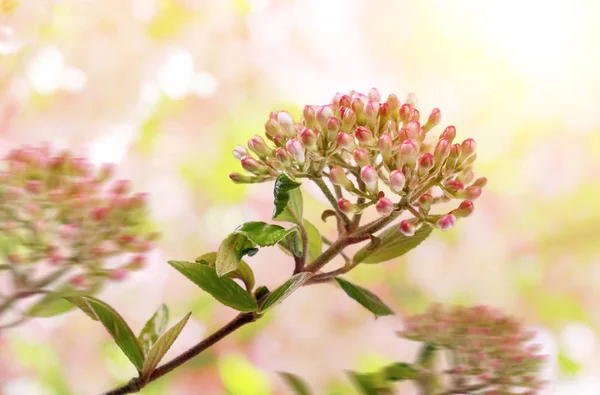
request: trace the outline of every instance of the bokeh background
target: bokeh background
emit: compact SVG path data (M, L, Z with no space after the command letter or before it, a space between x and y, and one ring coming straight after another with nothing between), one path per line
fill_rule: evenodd
M520 317L535 330L550 358L544 375L551 381L543 394L600 394L600 308L600 182L600 72L600 3L593 0L514 0L494 1L460 0L391 1L326 0L0 0L0 152L25 143L52 142L55 146L73 148L96 163L116 162L120 177L132 179L137 190L150 192L153 214L163 236L148 268L101 294L138 330L163 300L171 307L174 319L191 310L194 316L169 354L180 352L231 318L235 312L218 305L166 264L166 259L190 259L217 248L221 239L243 221L270 219L273 198L269 185L236 186L228 180L228 172L240 170L230 150L261 131L270 111L286 108L297 115L304 104L326 104L336 91L380 89L383 94L416 92L422 114L440 107L444 125L455 124L460 138L474 137L478 142L478 173L491 181L476 205L476 214L447 233L436 232L423 246L396 261L357 268L349 277L383 297L400 315L423 310L431 301L496 305ZM263 395L288 393L275 371L291 371L308 379L317 394L355 394L343 372L347 369L367 371L391 361L414 358L415 345L394 336L401 325L401 317L374 318L333 286L325 285L299 291L262 321L245 328L180 369L143 390L141 394ZM94 394L134 377L133 370L99 325L76 311L57 318L37 320L0 337L0 393L7 395ZM291 264L280 251L273 247L248 260L261 282L273 287L289 275ZM305 200L309 219L318 224L323 198L308 187ZM323 224L323 233L333 233L330 224Z

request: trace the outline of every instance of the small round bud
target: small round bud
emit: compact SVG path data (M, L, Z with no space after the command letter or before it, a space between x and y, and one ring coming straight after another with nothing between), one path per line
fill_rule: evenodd
M398 115L398 111L401 105L400 101L396 95L394 94L390 94L385 102L389 105L391 113L393 117L397 117Z
M464 184L458 180L450 180L444 184L446 188L447 188L453 191L456 191L464 189Z
M321 129L321 131L325 131L327 128L327 123L330 119L334 117L334 113L330 106L321 106L317 109L316 114L316 118L317 122Z
M292 164L292 157L289 153L285 148L278 148L275 153L277 159L282 163L284 167L289 168Z
M485 187L487 184L487 179L486 177L483 177L479 178L474 181L472 186L478 187L481 188Z
M296 135L296 131L293 118L289 112L285 111L280 111L277 115L277 121L283 130L287 137L293 137Z
M379 102L370 100L365 104L363 111L366 118L367 124L370 128L375 128L380 107Z
M395 171L390 172L389 179L390 180L389 184L390 188L393 192L398 193L402 192L403 189L406 183L406 179L402 171L398 170L393 170Z
M412 121L408 123L404 129L406 129L406 133L408 137L408 138L415 139L418 137L421 129L421 124L417 121Z
M360 175L361 180L365 183L366 189L371 193L377 192L378 188L378 175L376 170L372 166L368 165L361 168Z
M300 133L300 139L303 145L310 151L314 152L318 150L317 141L317 136L315 132L311 129L307 128L304 128Z
M266 143L262 137L258 135L254 135L248 142L248 147L259 156L269 156L272 154L272 150ZM246 153L245 155L242 155L242 157L249 154ZM235 150L234 153L235 156Z
M419 158L418 163L418 172L420 176L424 176L426 174L434 167L435 163L435 159L432 153L427 152L422 154Z
M400 232L404 235L408 237L412 236L415 234L415 230L416 230L414 225L411 221L407 220L404 220L400 222L399 227Z
M341 129L342 131L347 133L351 132L351 131L353 127L356 123L356 115L355 111L351 108L346 108L343 113L340 113L340 114L342 118L342 124Z
M431 130L434 127L440 123L441 119L441 112L438 108L434 108L430 114L427 121L423 126L423 128L427 131Z
M347 177L343 168L339 166L333 166L330 170L329 176L330 180L334 185L338 185L347 190L351 190L354 189L354 185L352 183Z
M275 119L269 119L265 124L265 134L273 141L276 136L280 137L284 137L282 135L283 132L280 125L279 124Z
M355 149L356 145L354 139L354 137L350 134L343 132L339 132L336 139L338 146L348 151L351 151Z
M385 197L381 197L376 204L376 209L378 213L382 216L386 216L392 213L394 207L393 203L389 199Z
M287 150L297 163L302 164L306 161L305 155L305 148L300 141L294 139L290 139L286 144L286 148Z
M392 157L393 142L391 137L388 133L383 133L380 137L378 141L377 146L382 155L384 162L388 163L391 161Z
M125 279L128 275L128 270L124 268L116 268L109 272L109 278L114 281L121 281Z
M374 87L373 87L368 91L367 95L370 101L380 102L381 100L381 95L378 89Z
M248 155L241 158L241 162L242 166L245 170L249 172L257 175L261 175L268 174L268 168L264 165L260 163L255 159Z
M37 195L38 194L42 192L42 187L43 189L42 183L38 180L30 180L26 182L25 188L29 193Z
M371 147L375 145L376 144L376 140L375 140L371 131L365 127L361 126L356 128L355 132L355 136L359 144Z
M465 159L469 157L475 153L476 151L477 145L474 139L470 138L465 140L464 140L461 146L462 153L461 154L461 159Z
M118 180L113 183L113 184L111 188L111 192L116 195L125 195L123 194L129 193L128 192L130 188L130 182L127 180Z
M229 177L234 183L241 184L246 184L259 182L262 179L257 177L242 174L233 172L235 173L229 173Z
M146 265L146 257L143 255L139 254L134 256L126 266L127 270L139 270L145 267Z
M316 125L316 111L314 107L309 105L306 105L303 110L303 117L305 121L306 127L310 128L314 128Z
M452 214L457 218L463 218L467 217L473 213L474 211L474 206L473 202L469 200L462 201L458 208L452 211Z
M464 190L457 191L456 196L459 198L463 199L474 200L478 198L481 194L483 190L479 187L475 186L471 186Z
M110 210L106 207L98 207L92 210L92 214L91 216L94 221L99 221L97 222L103 221L107 218L109 211Z
M403 163L409 166L415 165L417 157L418 151L418 146L415 140L409 138L403 142L400 147L400 156Z
M86 276L82 274L77 275L73 276L68 280L71 285L76 288L84 288L87 283L88 280Z
M328 140L332 141L336 138L337 134L340 130L340 123L339 119L335 118L330 118L327 122L326 126L327 130L327 132Z
M452 143L456 136L456 129L454 126L450 125L451 126L447 126L440 136L440 139L444 139L448 140L449 143Z
M366 166L370 164L369 156L368 154L365 150L361 149L357 149L353 151L353 157L355 161L359 167L363 167Z
M338 209L343 213L350 215L356 212L357 210L357 206L349 201L349 200L342 198L337 201L337 203Z
M402 122L402 123L406 124L408 123L412 113L413 109L412 105L408 103L405 103L400 107L399 112L399 117Z
M430 211L433 201L433 196L429 194L425 194L419 197L419 208L421 212L421 213L426 214Z
M443 138L441 138L438 142L435 148L434 153L435 161L437 166L441 166L448 156L450 152L450 143L447 139Z
M444 231L448 230L454 226L456 222L456 217L452 214L447 214L442 216L441 216L436 223L436 225L440 230Z

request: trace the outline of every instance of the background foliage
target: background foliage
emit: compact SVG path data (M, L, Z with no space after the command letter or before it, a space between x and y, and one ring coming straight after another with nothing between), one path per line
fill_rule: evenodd
M555 382L546 391L558 394L591 394L600 391L600 358L598 353L600 252L596 229L599 220L597 171L600 155L598 103L600 99L600 28L595 22L600 6L592 1L393 1L157 0L53 1L21 0L12 11L6 6L0 16L0 152L21 144L47 141L88 154L94 162L117 162L122 176L133 180L137 189L152 192L151 207L164 236L147 269L101 295L138 331L163 301L170 306L174 323L190 310L194 313L170 353L177 353L234 316L168 266L167 259L183 259L216 250L221 240L243 221L265 220L273 213L271 185L235 186L226 175L238 169L230 148L262 130L270 110L302 106L329 102L331 92L379 87L383 93L416 92L422 109L439 107L445 124L455 124L459 136L478 140L478 170L490 180L473 216L449 233L436 232L423 247L394 262L359 268L348 277L376 292L397 312L420 312L431 301L458 303L489 303L519 315L538 330L551 359L545 375ZM322 286L292 295L281 308L141 392L145 394L192 394L202 387L205 394L279 394L287 391L275 371L292 371L306 378L318 393L351 394L343 369L367 371L399 359L412 360L416 345L394 337L401 320L392 315L375 319L333 287ZM0 392L7 394L88 394L132 377L132 368L99 326L80 312L49 320L38 320L0 337ZM285 255L273 247L255 258L245 258L269 287L278 286L289 273ZM321 196L309 193L305 198L305 218L333 233L332 225L320 223Z

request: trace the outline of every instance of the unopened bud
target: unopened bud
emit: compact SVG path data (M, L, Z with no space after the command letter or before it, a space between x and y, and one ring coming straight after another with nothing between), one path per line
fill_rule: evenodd
M364 114L364 108L366 101L359 97L355 97L351 102L351 107L355 113L356 119L356 124L359 125L364 126L366 123L366 118Z
M408 220L404 220L400 222L399 227L400 232L404 235L408 237L413 236L415 233L415 227L413 223Z
M374 87L373 87L368 91L367 95L370 101L380 102L381 100L381 95L378 89Z
M475 186L471 186L466 189L456 192L456 197L463 199L474 200L478 198L481 194L483 190L479 187Z
M116 195L125 195L123 194L129 193L128 192L130 188L130 182L127 180L118 180L113 183L113 184L111 188L111 192Z
M327 136L329 141L334 141L337 135L337 134L340 130L340 123L339 119L335 118L330 118L327 122L326 126L327 130Z
M400 147L400 155L403 163L409 166L415 165L418 153L418 148L416 140L410 139L403 141Z
M81 274L73 276L69 279L69 283L74 287L79 288L84 288L87 282L87 277Z
M391 116L391 109L389 104L385 103L381 104L380 103L379 111L379 115L380 125L384 125L387 123Z
M357 149L353 151L353 157L355 161L359 167L363 167L366 166L370 164L369 156L368 154L365 150L361 149Z
M456 221L456 217L452 214L447 214L442 216L441 216L436 223L436 225L440 230L445 231L451 228L455 225Z
M461 160L463 160L469 157L475 153L476 151L477 145L474 139L470 138L465 140L464 140L462 144L461 145Z
M286 146L287 150L297 163L302 164L306 161L305 155L305 148L299 140L292 139L287 142Z
M392 115L396 120L398 116L398 109L399 111L401 105L400 101L396 95L394 94L390 94L385 102L390 106L390 110Z
M146 265L146 258L144 255L138 254L140 255L135 255L131 260L126 266L127 269L132 271L139 270L145 267Z
M296 134L296 129L294 125L294 120L290 113L286 111L280 111L277 115L277 121L283 130L287 137L294 137Z
M292 157L289 153L285 148L278 148L275 153L277 159L282 163L284 167L289 168L292 164Z
M340 198L337 202L338 209L343 213L349 215L354 214L357 210L358 207L354 204L349 201L349 200L342 198Z
M410 121L405 127L408 138L415 139L418 137L421 129L421 124L417 121Z
M261 175L268 174L268 168L264 165L260 163L255 159L248 155L241 158L241 162L242 166L245 170L249 172L257 175Z
M441 139L445 138L450 143L452 143L456 136L456 129L454 126L450 125L451 126L447 126L440 136L439 138Z
M258 135L254 135L248 142L248 147L259 156L268 156L272 155L272 150L266 143L262 137ZM249 155L246 153L245 155L241 155L240 160L242 156ZM235 149L234 154L235 156Z
M282 136L283 131L278 123L275 119L269 119L265 124L265 133L269 139L273 140L277 136Z
M355 132L355 136L359 144L370 147L374 146L376 144L376 140L375 140L371 131L365 127L361 126L356 128Z
M450 152L450 143L447 139L443 138L441 138L438 142L434 150L434 154L435 160L437 166L441 166L444 162L448 156Z
M29 193L34 194L38 194L42 192L42 183L38 180L30 180L26 182L25 188Z
M350 151L354 150L356 146L354 138L352 135L344 132L339 132L336 139L338 146L348 151Z
M368 128L374 129L376 127L378 114L379 114L379 108L380 106L378 101L369 100L365 105L363 110L366 120Z
M391 137L388 133L384 133L379 138L377 146L382 156L384 162L389 165L391 161L392 157L393 142Z
M401 122L406 125L411 117L411 114L413 110L413 106L408 103L405 103L400 107L399 112L399 117Z
M419 158L418 163L418 172L419 176L423 176L425 175L434 167L435 163L435 159L432 153L427 152L422 154Z
M321 106L317 109L316 114L316 120L319 126L320 126L320 130L324 132L327 128L327 123L329 119L334 117L334 113L330 106Z
M389 184L390 188L393 192L398 193L402 192L406 182L406 179L402 171L398 170L393 170L395 171L390 172L389 179L390 180Z
M435 108L434 108L430 114L427 121L423 126L423 128L427 131L431 130L434 127L440 123L441 119L441 113L439 109Z
M445 187L453 191L456 191L464 189L464 184L458 180L454 179L456 180L451 180L444 183Z
M114 281L120 281L125 279L128 275L128 270L124 268L118 268L111 270L109 274L109 278Z
M314 107L309 105L306 105L303 110L303 119L304 117L306 127L315 129L316 125L316 111Z
M394 207L393 203L389 199L385 197L381 197L376 204L376 209L378 213L382 216L386 216L392 213Z
M485 177L480 177L474 181L472 186L478 187L481 188L485 187L487 184L487 178Z
M343 113L343 115L341 112L342 122L341 130L347 133L351 132L352 129L356 123L356 115L355 111L351 108L346 108Z
M98 182L102 183L109 179L114 175L115 171L115 165L112 163L103 163L101 166L98 176Z
M92 219L99 222L104 220L107 218L108 214L109 211L107 207L98 207L92 210Z
M462 201L458 208L452 211L452 214L457 218L462 218L467 217L473 213L474 211L474 206L473 202L469 200Z
M230 172L229 177L234 183L241 184L259 183L262 179L258 177L236 173L231 173Z
M329 176L330 180L334 185L338 185L347 190L352 190L355 188L351 181L347 177L343 168L339 166L333 166L330 171Z
M313 152L317 151L318 147L317 146L317 136L313 130L308 128L304 128L301 132L300 135L300 139L302 143L308 150Z
M433 199L432 195L428 194L423 194L419 199L419 208L421 212L421 213L426 214L430 211L433 201Z
M342 95L340 98L338 104L337 102L338 107L350 107L351 103L351 98L347 95Z
M377 192L378 188L378 175L376 170L372 166L368 165L361 168L360 175L361 180L365 183L366 189L371 193Z

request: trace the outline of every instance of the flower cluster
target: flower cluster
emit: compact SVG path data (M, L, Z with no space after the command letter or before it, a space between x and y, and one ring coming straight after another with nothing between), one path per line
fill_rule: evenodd
M55 154L47 147L26 147L12 150L4 159L0 167L0 258L5 262L0 262L12 275L16 288L30 289L45 286L69 273L71 286L86 289L101 282L105 279L120 280L127 276L128 271L141 268L145 262L145 255L152 247L156 234L149 231L146 210L147 195L142 193L131 195L129 182L125 180L110 181L114 168L108 164L96 169L84 159L75 157L68 151ZM109 258L113 258L110 267L106 264Z
M439 305L433 305L427 313L406 318L404 331L399 334L405 338L432 344L449 353L450 366L446 373L452 377L455 386L474 389L472 393L479 393L488 395L503 394L535 394L543 384L536 376L546 356L538 354L539 345L529 343L533 335L532 331L526 331L520 323L513 318L487 306L445 308Z
M436 140L429 132L441 121L441 112L434 108L424 123L411 95L403 104L393 93L383 101L378 90L373 87L367 95L352 91L349 95L337 93L330 104L321 106L305 106L302 118L296 123L288 111L272 112L265 126L265 138L255 134L245 147L239 146L234 149L234 155L249 174L231 173L230 178L237 183L252 183L270 180L282 173L297 177L317 178L328 177L338 192L337 210L348 215L357 213L374 204L379 215L387 216L395 210L407 209L415 216L400 223L400 231L410 236L424 223L446 230L452 227L458 218L469 216L474 210L472 201L480 196L487 179L475 177L472 167L476 157L476 142L471 138L455 143L456 131L454 126L447 126ZM452 199L463 200L455 209L443 214L429 213L433 204L448 201ZM388 197L380 187L384 187L399 198ZM354 202L342 196L342 190L355 197Z

